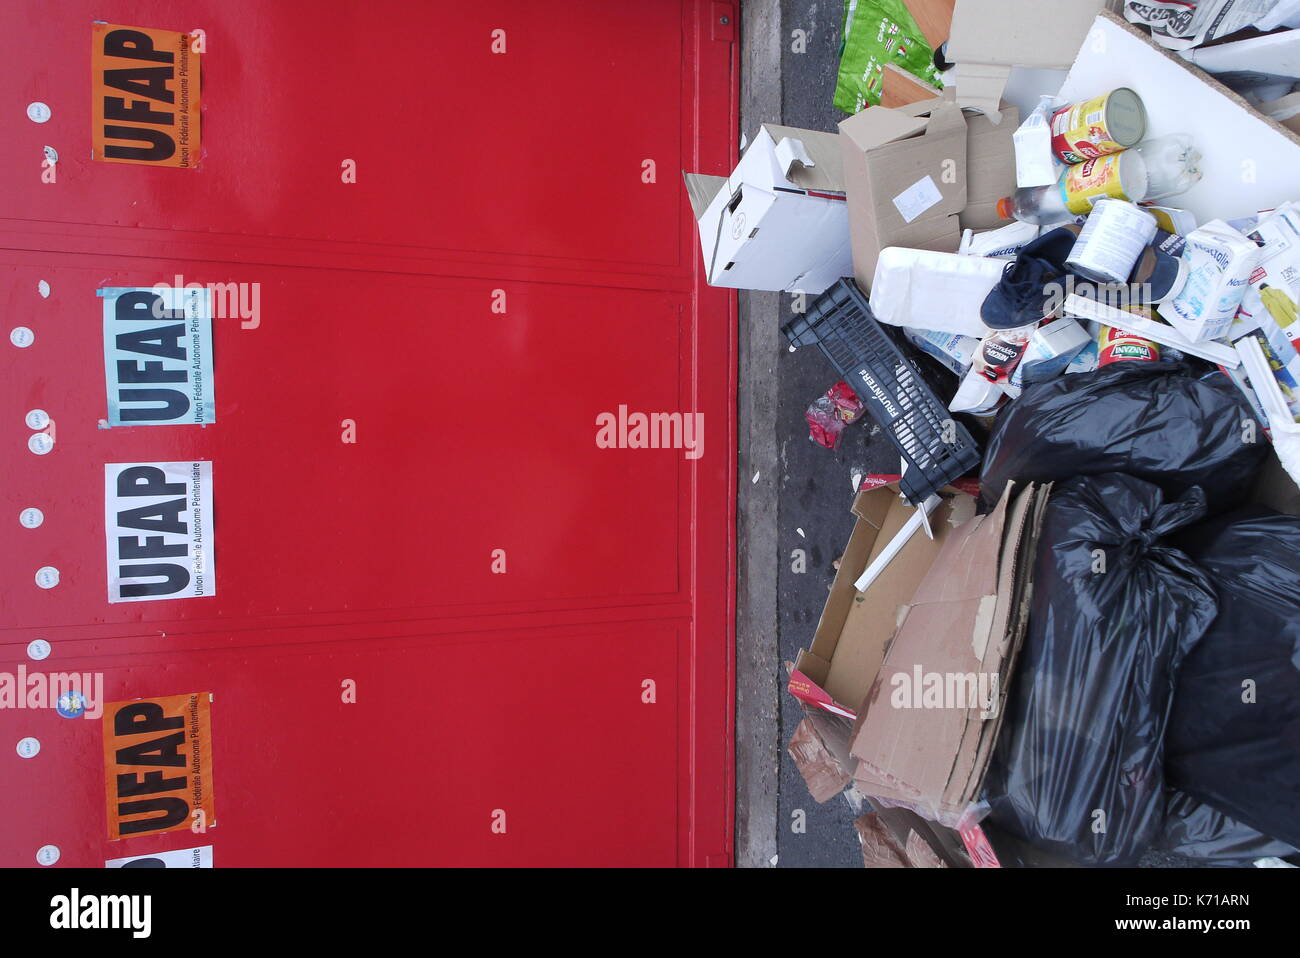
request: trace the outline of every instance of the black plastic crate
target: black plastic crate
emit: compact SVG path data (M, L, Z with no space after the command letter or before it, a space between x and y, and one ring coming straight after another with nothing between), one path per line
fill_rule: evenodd
M900 484L906 499L915 504L979 466L982 457L976 442L924 380L920 370L876 320L865 297L851 278L842 279L817 298L807 313L787 323L782 331L793 346L816 345L863 401L909 465Z

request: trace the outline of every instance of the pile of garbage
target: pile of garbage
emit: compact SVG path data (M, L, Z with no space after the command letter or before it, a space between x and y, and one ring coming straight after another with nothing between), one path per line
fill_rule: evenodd
M858 825L867 864L886 868L1015 864L1133 865L1153 850L1170 850L1218 864L1300 864L1300 151L1300 2L1109 3L1090 0L958 0L938 27L933 4L858 1L847 14L836 104L851 112L836 135L765 124L729 178L686 175L710 284L791 292L807 307L783 328L793 348L816 347L840 381L807 410L813 440L832 449L866 411L899 453L899 474L866 479L851 507L856 521L814 638L792 667L789 688L807 712L790 750L819 802L851 786L871 804Z

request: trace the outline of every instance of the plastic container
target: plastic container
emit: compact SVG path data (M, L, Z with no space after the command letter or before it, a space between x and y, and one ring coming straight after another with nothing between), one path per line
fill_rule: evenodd
M922 377L921 372L874 317L867 300L851 278L845 278L825 291L806 313L783 326L784 335L794 347L816 345L866 405L908 465L899 484L909 503L918 504L947 484L980 466L980 450L968 431L957 422Z
M1201 179L1202 173L1200 169L1201 154L1194 148L1191 137L1185 134L1174 134L1145 140L1130 151L1142 157L1146 171L1147 185L1144 201L1155 201L1178 195L1190 189Z

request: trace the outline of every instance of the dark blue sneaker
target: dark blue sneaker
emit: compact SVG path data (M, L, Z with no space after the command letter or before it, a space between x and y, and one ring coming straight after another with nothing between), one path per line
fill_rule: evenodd
M1048 287L1061 281L1069 273L1064 263L1072 249L1082 227L1077 225L1067 225L1050 230L1023 246L1014 261L1008 263L998 284L987 296L981 307L981 317L985 325L993 329L1010 329L1034 324L1046 318L1050 311L1049 303L1059 304L1062 298L1059 294L1054 295Z

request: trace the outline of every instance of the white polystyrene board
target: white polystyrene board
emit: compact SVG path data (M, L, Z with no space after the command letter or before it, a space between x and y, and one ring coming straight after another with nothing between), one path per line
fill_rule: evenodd
M1147 138L1176 133L1189 133L1202 156L1203 178L1191 190L1165 203L1192 211L1199 223L1218 218L1230 220L1271 208L1284 201L1300 199L1300 137L1261 115L1243 99L1107 13L1097 18L1059 94L1064 101L1079 101L1124 85L1137 91L1147 110Z
M1216 74L1245 72L1287 77L1300 77L1300 30L1288 30L1278 33L1206 47L1195 48L1184 52L1182 56L1206 71Z

